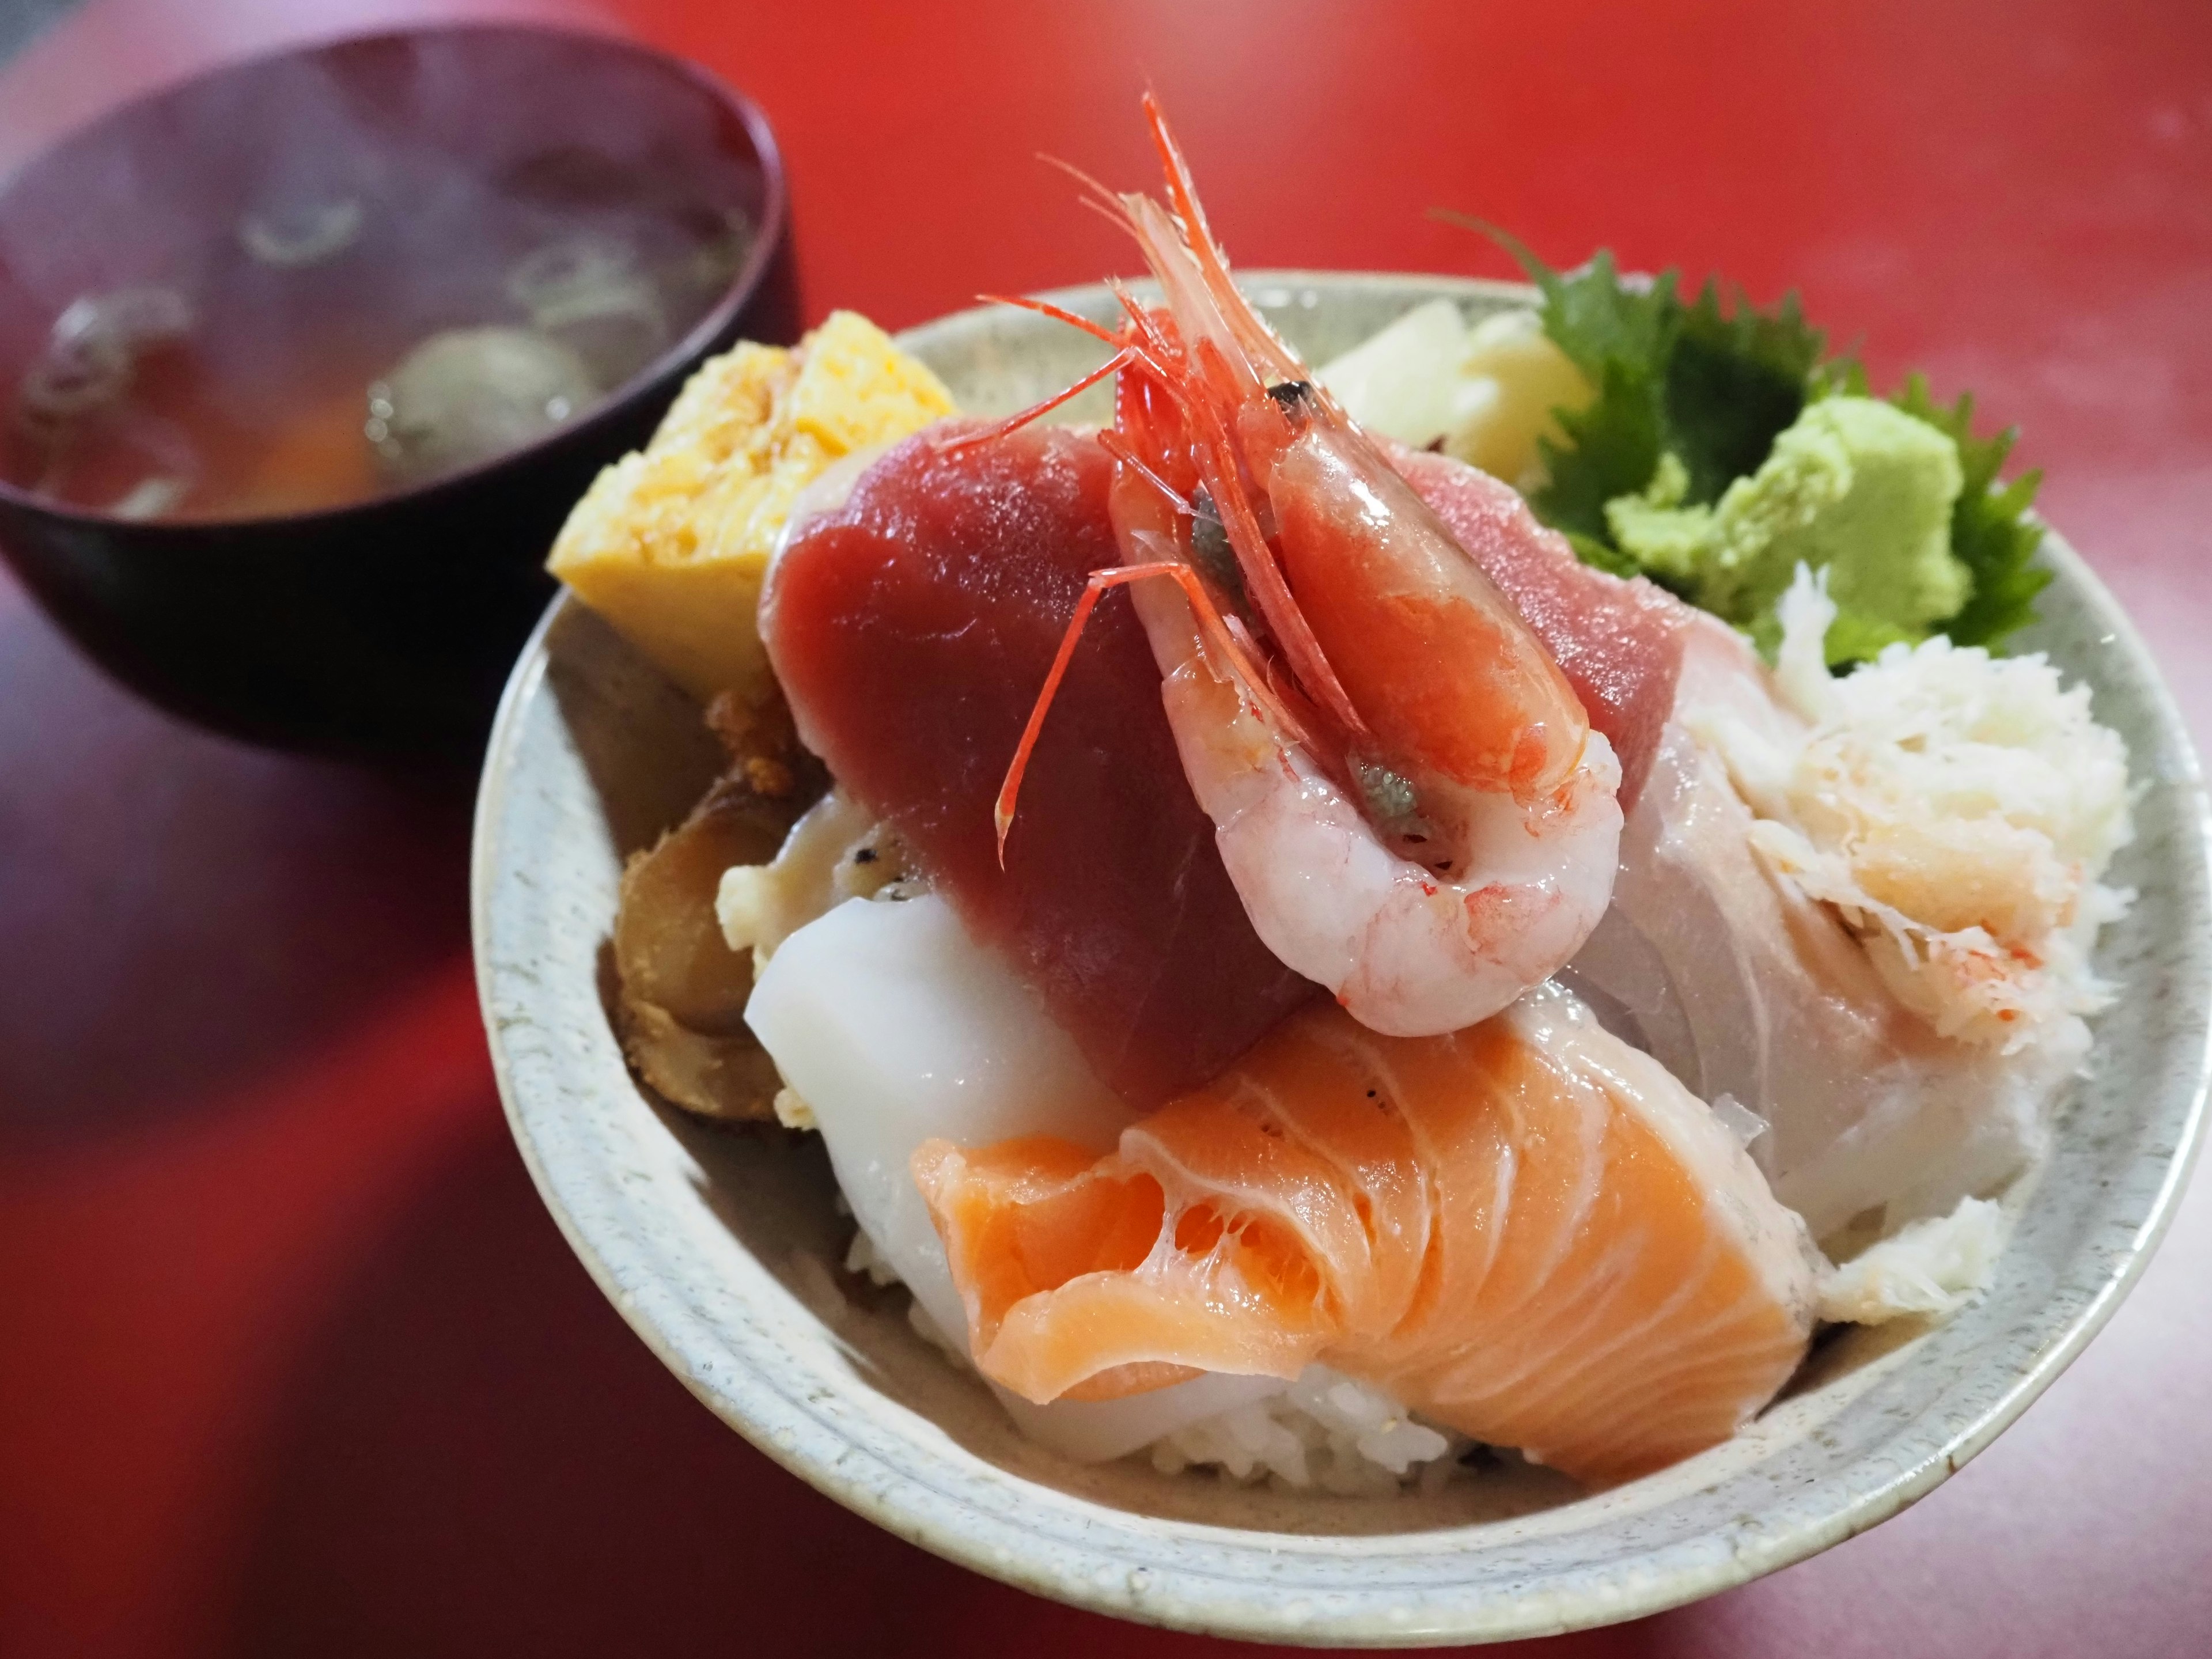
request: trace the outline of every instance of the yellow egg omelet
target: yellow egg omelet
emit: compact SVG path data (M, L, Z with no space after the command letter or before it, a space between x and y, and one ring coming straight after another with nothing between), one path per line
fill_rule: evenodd
M791 350L746 343L703 365L686 385L647 447L605 468L571 514L550 556L548 568L663 670L703 702L726 690L753 701L765 690L769 670L757 626L757 605L767 560L794 497L836 459L866 445L901 439L954 410L951 397L936 376L860 314L836 311Z

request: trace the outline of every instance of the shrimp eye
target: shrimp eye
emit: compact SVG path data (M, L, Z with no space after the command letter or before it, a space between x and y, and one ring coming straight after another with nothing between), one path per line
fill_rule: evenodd
M1300 380L1278 383L1268 387L1267 393L1285 415L1295 415L1311 397L1313 389L1310 381Z

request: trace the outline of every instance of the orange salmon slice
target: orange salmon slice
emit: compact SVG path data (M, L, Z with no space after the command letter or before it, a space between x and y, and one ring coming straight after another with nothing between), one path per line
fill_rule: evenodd
M1295 1014L1213 1081L1131 1127L1105 1158L1047 1136L971 1151L933 1140L912 1161L967 1310L971 1350L984 1374L1031 1401L1116 1398L1211 1371L1291 1377L1316 1360L1378 1385L1413 1412L1601 1486L1637 1477L1726 1439L1769 1401L1800 1362L1810 1335L1818 1258L1802 1227L1713 1114L1651 1059L1605 1032L1576 999L1547 986L1485 1024L1442 1037L1382 1037L1327 1003Z

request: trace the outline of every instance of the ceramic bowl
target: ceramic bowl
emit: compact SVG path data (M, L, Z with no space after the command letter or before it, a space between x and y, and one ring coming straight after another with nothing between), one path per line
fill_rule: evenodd
M568 509L602 466L644 442L693 368L741 337L787 340L796 320L781 162L764 117L702 70L622 40L536 27L445 24L307 46L228 66L125 105L62 141L0 187L0 550L53 619L117 679L176 714L246 739L372 758L477 757L514 657L554 592L543 562ZM32 486L53 451L32 447L16 428L16 397L87 297L155 290L183 313L168 356L191 355L211 418L194 434L140 407L143 367L109 415L161 430L189 467L228 431L270 423L274 409L302 404L276 427L283 454L329 456L344 436L365 474L368 383L436 330L526 321L515 288L527 259L628 235L641 203L689 224L747 226L743 250L648 300L657 334L608 369L605 393L543 436L426 481L309 510L224 508L225 516L151 519L69 503Z
M474 860L475 939L483 1005L510 1123L540 1191L580 1258L635 1330L711 1410L799 1477L890 1529L951 1559L1036 1592L1119 1616L1240 1638L1325 1644L1418 1644L1525 1637L1615 1621L1691 1601L1794 1562L1863 1530L1923 1496L2002 1431L2081 1349L2137 1278L2181 1190L2203 1101L2211 933L2203 786L2180 720L2136 632L2085 565L2053 536L2044 554L2057 574L2031 644L2094 688L2096 714L2125 735L2144 794L2114 878L2142 896L2098 955L2122 994L2100 1023L2095 1073L2077 1089L1989 1294L1939 1328L1845 1330L1825 1345L1783 1398L1734 1441L1627 1487L1587 1498L1540 1471L1498 1472L1394 1501L1294 1497L1156 1473L1141 1461L1079 1468L1020 1439L987 1392L915 1337L899 1307L845 1294L833 1269L849 1237L818 1145L696 1124L640 1091L608 1027L606 946L622 858L684 813L714 768L696 708L587 612L563 601L550 611L510 682L483 775ZM1000 311L953 315L904 337L975 411L1018 408L1097 362L1096 346L1033 315ZM1243 279L1261 308L1310 362L1326 358L1419 301L1449 295L1474 315L1528 296L1504 285L1399 276L1263 272ZM1054 297L1103 318L1107 296L1085 289Z

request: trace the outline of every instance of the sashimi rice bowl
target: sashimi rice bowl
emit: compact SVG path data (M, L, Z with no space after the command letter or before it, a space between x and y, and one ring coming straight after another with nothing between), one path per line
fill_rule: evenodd
M2124 620L2003 471L2008 444L1916 381L1881 396L1796 311L1619 275L1604 254L1564 275L1500 234L1533 283L1232 275L1164 118L1146 105L1165 182L1159 198L1078 184L1136 243L1150 281L1002 302L893 338L840 311L792 349L745 344L700 370L647 449L608 469L575 509L550 558L568 588L509 688L479 807L479 967L509 1115L555 1214L624 1313L709 1405L814 1483L931 1548L1049 1594L1155 1621L1284 1640L1402 1642L1538 1633L1668 1606L1812 1553L1910 1503L2014 1416L2100 1323L2154 1243L2194 1140L2204 1062L2202 789L2177 719Z

